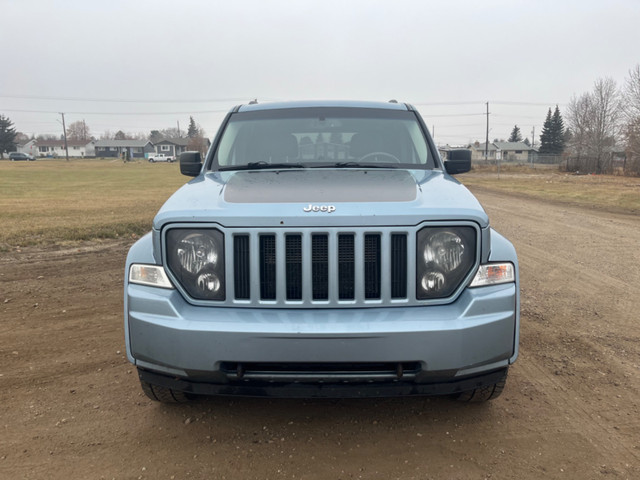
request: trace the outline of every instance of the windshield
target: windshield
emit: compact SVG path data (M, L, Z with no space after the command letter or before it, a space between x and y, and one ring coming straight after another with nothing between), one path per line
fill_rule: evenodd
M325 167L410 168L435 168L435 163L417 118L413 112L407 111L364 108L335 108L319 107L312 108L278 109L236 113L232 115L223 133L213 160L214 169L227 170L270 168L321 168Z

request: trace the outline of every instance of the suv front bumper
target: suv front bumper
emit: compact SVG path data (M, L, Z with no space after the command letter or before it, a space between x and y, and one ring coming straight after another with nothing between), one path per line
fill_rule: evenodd
M130 361L138 366L141 376L151 383L194 393L300 396L349 396L348 391L356 395L388 395L453 393L488 384L517 357L519 323L517 286L513 284L467 289L452 304L436 306L345 309L268 309L205 307L190 305L177 291L127 284L126 321L127 353ZM351 369L347 372L322 370L323 364L385 364L381 371ZM263 369L257 372L244 371L244 365L285 365L293 368ZM390 375L385 365L397 365L401 372ZM416 365L410 372L402 372L402 364ZM304 371L304 364L319 367L311 372Z

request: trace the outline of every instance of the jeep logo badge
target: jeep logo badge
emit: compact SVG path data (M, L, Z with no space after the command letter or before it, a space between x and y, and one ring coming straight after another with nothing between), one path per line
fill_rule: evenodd
M317 205L309 204L308 206L303 208L304 213L305 212L322 212L331 213L335 211L336 207L333 205Z

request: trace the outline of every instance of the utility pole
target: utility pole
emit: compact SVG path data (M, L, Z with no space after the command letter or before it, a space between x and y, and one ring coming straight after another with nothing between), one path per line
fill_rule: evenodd
M489 130L489 102L486 102L486 133L485 154L485 161L488 161L488 150Z
M68 148L67 137L65 121L64 117L64 113L61 112L63 128L64 137L64 141L66 154L66 160L68 163L69 159Z
M178 133L178 137L181 138L180 129L179 121L177 121L177 127Z
M535 126L533 126L532 129L532 140L531 145L532 151L530 152L531 154L531 163L533 167L534 161L535 151L532 150L535 148Z
M533 126L532 129L532 138L531 147L534 148L535 146L535 126Z

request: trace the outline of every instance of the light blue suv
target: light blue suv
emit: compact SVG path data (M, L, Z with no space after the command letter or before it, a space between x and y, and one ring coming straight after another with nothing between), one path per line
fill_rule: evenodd
M490 227L488 217L474 196L450 175L470 170L470 151L454 149L443 162L420 116L411 104L350 102L300 102L240 105L229 111L205 159L195 152L185 152L180 159L181 173L195 177L168 200L155 217L152 231L133 245L127 257L124 296L127 358L137 367L142 388L152 400L181 403L197 395L246 395L296 397L337 397L427 395L451 395L463 400L482 401L497 397L504 387L509 366L517 359L519 331L519 286L517 257L513 245Z

